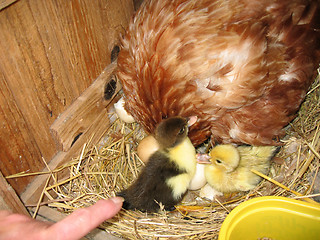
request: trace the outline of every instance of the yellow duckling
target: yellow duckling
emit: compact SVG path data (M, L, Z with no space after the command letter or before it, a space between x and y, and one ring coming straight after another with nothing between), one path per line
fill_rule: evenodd
M205 167L205 176L209 185L213 187L217 192L226 193L251 190L256 187L261 180L259 176L250 171L254 169L262 173L267 174L269 171L271 158L273 157L277 149L275 146L241 146L237 147L228 144L226 145L218 145L212 149L208 157L198 155L198 163L211 163Z

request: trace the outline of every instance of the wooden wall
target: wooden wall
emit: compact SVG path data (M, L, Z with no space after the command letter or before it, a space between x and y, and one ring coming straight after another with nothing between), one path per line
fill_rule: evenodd
M44 165L42 159L49 161L59 150L50 132L50 126L59 115L90 85L110 62L110 56L112 48L118 43L119 33L123 33L133 12L133 0L19 0L0 11L0 125L0 171L6 176L23 171L35 172L43 169ZM17 193L21 194L32 179L28 177L8 180Z

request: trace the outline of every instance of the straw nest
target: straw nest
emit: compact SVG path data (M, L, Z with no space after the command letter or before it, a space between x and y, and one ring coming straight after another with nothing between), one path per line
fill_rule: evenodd
M319 196L319 179L320 119L320 83L319 75L310 90L296 118L286 129L287 134L283 141L284 145L273 160L270 174L253 190L247 193L227 195L217 198L213 202L199 198L199 191L190 191L175 212L168 212L162 210L156 214L148 214L137 211L122 211L113 219L100 225L105 230L117 236L129 239L165 239L169 238L206 239L217 239L218 233L222 223L229 212L239 204L251 198L270 195L301 199L312 202ZM138 124L124 124L117 118L109 128L104 138L99 145L89 147L89 143L84 146L78 158L72 160L54 172L68 171L69 177L62 181L55 178L55 182L46 188L45 194L50 200L49 206L54 207L62 211L69 213L77 209L92 205L98 200L111 197L134 181L143 165L136 153L137 144L145 135Z

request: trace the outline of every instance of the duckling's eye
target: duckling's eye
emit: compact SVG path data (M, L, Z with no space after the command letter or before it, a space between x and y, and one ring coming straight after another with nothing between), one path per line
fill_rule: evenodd
M181 128L178 134L181 135L183 135L185 131L185 128Z
M223 163L222 162L220 159L216 159L216 163L219 164Z

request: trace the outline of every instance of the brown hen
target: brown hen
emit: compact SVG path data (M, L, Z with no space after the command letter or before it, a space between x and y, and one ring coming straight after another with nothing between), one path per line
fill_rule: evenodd
M117 76L122 84L126 102L125 108L149 132L153 132L154 128L162 119L174 116L198 116L198 122L191 127L189 136L195 146L211 137L212 142L227 143L244 143L254 145L270 145L277 144L276 138L282 133L282 129L293 119L311 84L319 63L320 35L320 1L304 0L238 0L152 0L145 1L132 19L122 43L122 48L118 58Z

